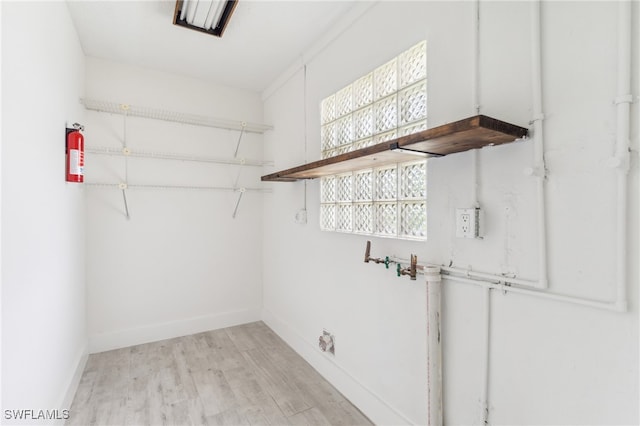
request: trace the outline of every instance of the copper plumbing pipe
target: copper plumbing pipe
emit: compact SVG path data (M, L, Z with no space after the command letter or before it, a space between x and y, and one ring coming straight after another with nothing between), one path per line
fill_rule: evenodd
M388 268L389 263L394 263L390 261L388 257L384 259L380 258L372 258L370 255L371 246L371 242L367 240L366 247L364 261L365 263L369 263L371 261L377 264L384 263L387 267Z
M365 263L369 263L370 259L370 255L371 243L370 241L367 241L366 245L364 261Z

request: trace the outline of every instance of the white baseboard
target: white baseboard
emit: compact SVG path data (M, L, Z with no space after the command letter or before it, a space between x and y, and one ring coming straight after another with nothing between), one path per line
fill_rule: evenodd
M89 340L89 353L95 353L178 337L252 322L261 320L261 316L259 310L244 310L203 316L176 321L151 325L112 332L90 335Z
M86 341L78 353L78 354L73 365L74 370L71 374L64 393L60 402L58 405L60 411L65 410L69 410L71 406L84 371L89 355L87 342ZM58 420L51 424L58 424L63 425L65 420Z
M320 351L316 342L311 342L305 339L291 326L266 309L262 310L262 320L291 347L308 362L327 380L367 416L374 424L383 425L395 425L414 424L411 420L391 406L378 395L353 376L337 362Z

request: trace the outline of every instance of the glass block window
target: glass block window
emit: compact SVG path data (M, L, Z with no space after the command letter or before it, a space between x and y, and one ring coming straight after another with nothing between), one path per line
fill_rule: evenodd
M359 171L353 174L354 178L354 188L353 201L372 201L372 189L373 187L372 182L373 174L372 170L362 170L364 171Z
M378 168L367 169L321 178L320 183L321 205L320 218L321 230L349 232L407 239L426 239L426 170L427 164L426 159Z
M426 129L427 109L427 85L426 40L401 53L401 54L323 100L320 105L321 121L321 144L322 158L327 158L349 151L362 148L363 141L371 139L373 143L378 143L411 133Z
M353 231L356 233L360 233L369 234L373 233L373 204L369 203L353 203L354 209L354 227Z
M345 174L337 176L337 186L336 195L337 193L336 201L341 202L350 202L352 199L352 174Z
M427 73L426 40L419 43L323 100L320 105L321 123L321 158L327 158L366 147L427 129ZM321 191L320 222L322 230L356 233L408 239L426 239L426 223L427 219L426 200L427 194L426 159L381 168L367 169L321 178Z

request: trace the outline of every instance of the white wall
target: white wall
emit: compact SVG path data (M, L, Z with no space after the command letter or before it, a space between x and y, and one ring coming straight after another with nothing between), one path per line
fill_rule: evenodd
M85 244L84 191L81 185L65 183L65 152L64 133L65 123L84 122L84 110L77 101L84 91L84 58L65 2L2 2L2 203L2 409L67 410L86 356L85 283Z
M87 253L88 321L91 353L260 319L261 289L262 193L248 192L244 194L236 218L232 217L238 194L231 192L178 189L130 189L126 193L131 219L126 219L122 192L112 188L87 187ZM87 98L159 109L255 123L262 120L262 104L259 93L229 88L202 81L87 57ZM233 158L240 132L129 116L126 127L127 146L134 152L173 153L198 157ZM128 184L234 187L238 174L238 166L168 160L128 158ZM124 116L87 111L87 147L123 148ZM87 182L116 183L125 182L125 158L88 154L86 162ZM262 134L244 133L238 156L262 160ZM238 181L238 187L258 187L261 168L244 166Z
M550 291L600 300L614 300L616 255L629 255L629 313L615 313L527 296L491 292L491 353L489 384L490 423L501 424L638 424L638 278L638 207L637 186L638 110L635 104L632 140L634 152L630 177L629 250L623 254L615 253L615 172L605 164L614 151L615 129L617 2L545 2L543 6L543 66L546 158L548 162L547 199ZM373 256L417 254L420 260L497 273L514 273L526 279L538 279L535 182L522 172L533 163L532 141L527 141L478 151L479 198L487 218L484 240L459 240L454 237L454 208L472 206L472 152L429 160L429 240L424 244L319 231L318 221L319 181L307 182L309 223L305 226L294 223L294 213L303 206L304 183L272 183L273 193L265 195L264 258L264 320L378 424L426 423L426 384L425 286L395 277L395 273L362 262L366 239L373 240ZM307 62L306 105L303 70L265 92L265 120L276 128L265 136L265 159L275 159L275 166L265 168L265 174L304 162L304 111L306 106L308 161L319 159L319 101L422 39L428 40L429 126L435 126L473 115L473 2L379 2ZM530 3L481 2L480 101L481 113L526 127L532 118ZM445 280L443 321L445 422L449 424L479 424L482 381L482 291L478 288ZM336 356L332 359L317 350L317 339L324 327L336 335ZM634 53L634 94L638 93L637 49ZM638 43L637 7L634 3L634 43Z

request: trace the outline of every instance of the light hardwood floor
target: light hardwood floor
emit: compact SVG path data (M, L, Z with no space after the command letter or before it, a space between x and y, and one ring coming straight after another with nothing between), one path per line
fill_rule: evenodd
M368 425L372 423L261 321L249 324L90 355L71 408L69 425L271 425Z

